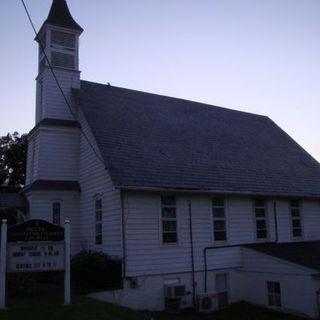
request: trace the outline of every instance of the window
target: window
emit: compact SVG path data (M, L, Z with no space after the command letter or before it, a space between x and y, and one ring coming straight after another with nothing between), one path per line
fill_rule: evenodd
M217 274L215 278L216 286L216 290L218 297L218 304L219 308L222 308L228 305L228 275L226 274Z
M59 202L53 202L52 205L52 218L53 224L56 224L60 225L61 223L61 203Z
M281 294L280 283L278 282L269 282L268 280L267 285L268 303L269 306L281 307Z
M98 245L102 244L102 201L101 199L97 199L96 201L95 199L95 241L96 245Z
M162 231L162 243L167 244L173 243L177 243L178 239L177 234L177 225L176 204L176 200L175 196L161 196L161 209Z
M213 219L214 237L214 241L227 241L226 224L225 209L224 198L222 197L216 197L212 199L212 207Z
M303 236L302 235L301 219L300 210L300 204L298 200L291 200L291 212L292 230L292 235L294 238Z
M267 222L265 204L265 200L263 199L255 199L254 204L255 202L255 210L256 230L256 238L259 239L266 239L268 235L267 230Z

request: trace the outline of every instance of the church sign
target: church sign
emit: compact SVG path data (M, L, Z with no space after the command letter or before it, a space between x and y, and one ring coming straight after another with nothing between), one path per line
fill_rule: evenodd
M12 226L8 228L8 243L14 242L37 241L64 241L64 228L60 226L52 224L44 220L36 219L34 220L29 220L20 224Z
M0 309L5 309L6 281L6 273L48 271L64 271L65 277L64 283L65 285L65 304L70 304L71 297L70 292L70 225L68 220L65 221L65 228L51 223L47 221L38 219L34 219L7 228L6 220L2 220L1 229L0 276Z
M64 243L52 243L48 244L44 242L31 242L27 244L23 244L9 243L7 250L7 272L22 272L45 271L57 271L64 270L65 254L64 249Z

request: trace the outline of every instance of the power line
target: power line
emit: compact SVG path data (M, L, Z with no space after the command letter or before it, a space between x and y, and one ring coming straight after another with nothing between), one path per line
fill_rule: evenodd
M28 19L35 34L35 38L39 44L40 46L41 51L43 54L51 72L60 92L61 93L66 104L71 114L76 121L78 121L78 120L61 86L49 59L45 51L45 48L42 43L38 37L38 32L37 32L31 17L24 1L25 0L21 0L21 2L27 15ZM82 129L80 125L80 131L83 136L94 153L99 161L105 166L103 159L101 159L99 155L90 141L90 140L86 134Z

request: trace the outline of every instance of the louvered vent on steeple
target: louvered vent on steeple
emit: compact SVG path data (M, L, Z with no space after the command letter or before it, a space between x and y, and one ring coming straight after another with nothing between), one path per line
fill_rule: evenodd
M75 34L55 30L51 30L51 63L53 67L60 67L70 69L75 69L76 65L75 60L76 37Z
M66 48L74 49L76 45L76 42L75 35L69 33L52 30L51 33L51 41L52 45L57 45Z
M52 51L51 56L51 63L53 67L61 67L70 69L74 69L75 67L75 59L74 55L58 52Z

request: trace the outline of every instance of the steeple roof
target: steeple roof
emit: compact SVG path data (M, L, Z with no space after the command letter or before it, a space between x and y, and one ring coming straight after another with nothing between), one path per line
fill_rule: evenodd
M83 30L79 24L74 20L70 12L67 4L65 0L53 0L51 8L47 18L44 23L43 25L48 24L64 27L68 28L82 32Z

